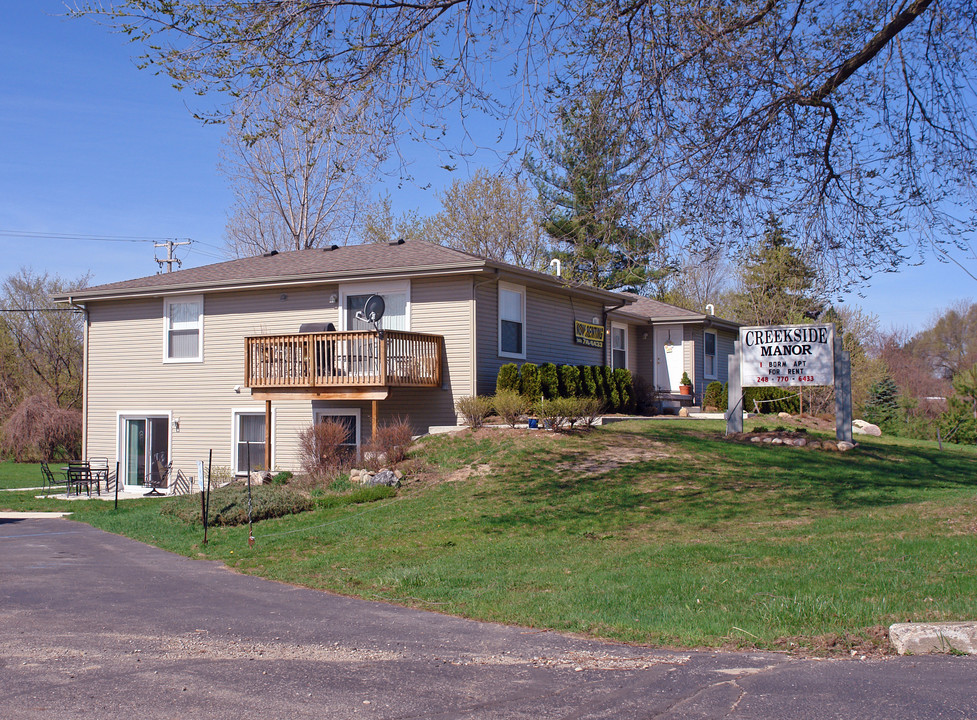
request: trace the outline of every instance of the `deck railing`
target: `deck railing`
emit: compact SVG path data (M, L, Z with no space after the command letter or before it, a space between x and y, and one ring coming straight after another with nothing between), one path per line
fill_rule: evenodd
M441 386L443 338L439 336L388 330L383 332L383 341L374 331L304 333L300 334L256 336L246 338L245 386L262 389L277 388L285 389L396 386L431 387Z

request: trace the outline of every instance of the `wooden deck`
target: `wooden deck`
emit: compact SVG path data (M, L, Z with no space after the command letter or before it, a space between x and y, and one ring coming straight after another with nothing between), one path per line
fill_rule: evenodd
M252 395L345 392L355 397L358 390L371 389L385 391L392 387L440 387L442 380L443 336L386 330L382 339L374 331L308 333L298 334L253 336L245 338L245 385L252 389ZM358 394L363 399L383 399L378 395Z

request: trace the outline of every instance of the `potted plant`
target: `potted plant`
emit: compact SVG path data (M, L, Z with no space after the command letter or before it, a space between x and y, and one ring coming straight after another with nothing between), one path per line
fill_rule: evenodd
M692 387L692 382L687 372L683 372L683 375L680 382L680 387L679 387L681 395L691 395Z

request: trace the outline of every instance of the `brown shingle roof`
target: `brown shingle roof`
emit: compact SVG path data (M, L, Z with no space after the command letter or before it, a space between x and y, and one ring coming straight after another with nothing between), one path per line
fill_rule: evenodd
M622 292L621 294L632 300L632 304L616 312L654 322L670 321L669 320L688 322L693 321L703 321L709 318L711 322L732 327L738 327L737 323L721 318L690 310L642 296L627 292Z
M374 277L409 276L449 272L474 272L500 270L519 275L526 281L545 286L566 285L554 276L529 270L467 253L427 241L413 240L395 244L379 243L347 246L329 250L317 249L290 251L233 260L179 271L95 286L70 294L55 295L54 299L59 302L92 300L180 292L204 291L246 287L328 281L332 282ZM609 304L622 301L621 295L586 286L572 285L574 291L596 297Z

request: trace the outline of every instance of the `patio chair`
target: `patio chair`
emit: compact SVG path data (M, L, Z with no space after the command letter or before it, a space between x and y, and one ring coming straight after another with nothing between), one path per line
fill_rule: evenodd
M104 480L107 493L111 489L109 485L110 481L108 458L100 457L94 458L89 458L88 463L92 474L93 480L96 484L96 488Z
M46 489L52 488L56 485L65 485L67 490L67 476L62 472L60 479L56 478L46 462L41 462L42 480L42 486Z
M159 492L159 488L168 486L169 477L172 467L172 463L166 463L165 458L165 453L160 452L154 455L153 464L155 469L151 470L148 481L151 488L150 492L144 494L144 496L161 496L164 494Z
M93 480L92 472L87 462L69 462L67 473L67 494L70 495L72 487L74 487L77 495L80 495L81 487L84 485L87 495L91 497L91 486L94 481L96 485L96 491L100 494L97 481Z

